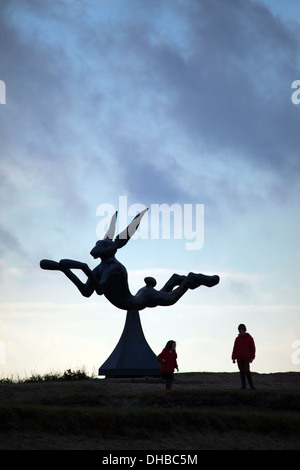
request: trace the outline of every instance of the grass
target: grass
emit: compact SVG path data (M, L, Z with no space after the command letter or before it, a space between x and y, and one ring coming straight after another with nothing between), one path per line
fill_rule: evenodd
M81 407L53 407L39 406L35 407L29 406L0 406L0 431L22 430L22 432L42 432L77 435L95 435L106 439L124 436L134 438L146 438L154 433L162 434L168 430L181 428L185 432L204 432L208 430L223 432L235 430L240 431L249 431L261 434L272 431L273 434L289 436L299 435L300 418L292 413L288 416L286 412L251 411L241 412L241 410L228 410L173 409L128 408L124 409L108 408L100 409Z
M63 372L50 372L43 375L35 373L28 377L21 379L19 377L15 378L13 376L9 378L0 378L0 383L30 383L49 382L81 380L88 380L93 377L87 375L86 371L83 367L82 369L78 369L73 371L70 368Z
M300 449L300 395L298 386L300 374L264 377L274 388L242 391L231 387L237 377L233 374L180 374L172 391L165 391L163 382L156 378L146 381L98 380L87 377L81 380L78 371L67 371L61 374L55 374L56 380L43 377L35 381L1 382L0 387L0 449L72 449L76 448L89 449L251 449L259 448ZM279 380L286 380L286 388L276 386ZM210 387L209 379L219 387ZM220 388L227 380L228 388Z

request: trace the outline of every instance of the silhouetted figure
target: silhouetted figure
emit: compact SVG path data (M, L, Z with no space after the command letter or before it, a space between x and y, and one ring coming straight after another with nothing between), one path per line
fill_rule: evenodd
M172 382L174 379L174 370L179 371L177 360L176 346L176 342L172 340L169 340L165 347L162 351L158 356L158 360L161 364L161 370L163 378L166 380L166 390L172 389Z
M255 389L252 378L250 370L250 364L254 360L255 356L255 345L254 340L250 334L246 332L246 327L243 323L238 326L239 335L235 340L232 355L233 364L237 359L238 367L240 372L241 384L241 389L246 389L246 376L251 389Z

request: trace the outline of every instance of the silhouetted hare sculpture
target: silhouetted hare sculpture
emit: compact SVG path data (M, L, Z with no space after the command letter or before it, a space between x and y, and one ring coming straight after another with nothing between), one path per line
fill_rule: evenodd
M64 273L76 286L83 296L90 297L94 291L99 295L103 294L112 304L121 309L127 310L134 309L141 310L147 307L166 306L172 305L178 301L188 289L194 289L202 285L212 287L219 283L219 275L210 276L201 274L190 273L186 276L183 275L173 274L169 280L160 291L155 289L156 281L153 277L146 277L144 280L146 285L137 292L136 295L132 295L129 289L128 282L127 270L115 257L117 250L123 247L134 233L138 227L142 217L148 209L147 208L135 217L128 227L113 240L117 215L117 211L113 216L108 230L103 240L98 241L90 253L95 259L100 258L101 262L97 267L92 270L84 263L75 260L63 259L59 262L48 260L43 260L39 263L42 269L51 270L58 270ZM88 280L84 284L71 270L73 269L81 269L87 276Z

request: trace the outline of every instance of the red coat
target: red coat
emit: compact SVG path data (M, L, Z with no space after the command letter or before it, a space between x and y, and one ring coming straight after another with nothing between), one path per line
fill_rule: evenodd
M242 361L252 361L255 357L255 345L254 341L252 337L249 333L245 333L244 335L239 335L236 339L234 345L232 354L232 358L233 360Z
M177 355L176 351L164 348L162 352L157 357L159 362L161 362L161 371L163 373L173 373L176 367L176 369L178 368L177 361ZM166 362L162 362L163 358Z

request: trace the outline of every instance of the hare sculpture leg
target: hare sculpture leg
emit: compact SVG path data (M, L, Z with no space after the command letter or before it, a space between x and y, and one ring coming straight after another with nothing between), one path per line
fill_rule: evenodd
M189 289L194 289L202 285L208 287L212 287L219 283L219 275L210 276L201 274L189 273L187 276L174 274L172 276L161 290L154 289L156 282L154 278L145 278L146 286L138 291L135 297L140 310L144 309L146 307L167 306L172 305L178 301L185 293Z

